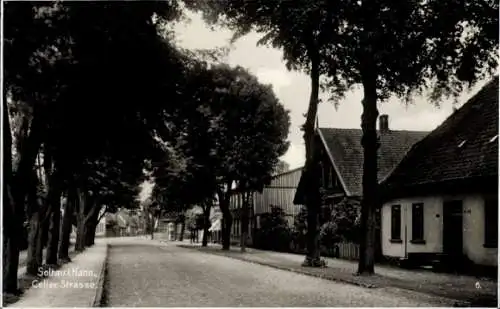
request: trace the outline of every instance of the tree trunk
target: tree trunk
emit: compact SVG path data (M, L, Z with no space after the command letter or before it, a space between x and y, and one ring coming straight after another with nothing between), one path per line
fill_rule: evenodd
M75 248L75 252L81 252L85 250L85 236L87 232L87 227L85 224L83 219L79 219L77 224L76 233Z
M77 226L76 233L75 250L76 252L80 252L84 250L85 248L84 238L86 226L85 225L85 205L86 201L84 197L85 193L84 194L83 190L77 190L79 191L77 195L78 202L77 207Z
M13 181L12 168L12 137L7 101L4 90L3 105L3 184L3 231L4 235L3 242L3 292L18 294L18 284L17 275L19 260L19 240L24 233L21 234L22 228L22 220L17 216L18 212L12 196L11 187Z
M60 205L54 205L54 206L50 220L49 238L47 251L46 264L51 265L56 265L58 260L58 246L60 238L61 218L61 214Z
M203 231L202 246L203 247L207 247L208 245L209 230L210 226L209 225L210 221L209 219L204 221L208 224L204 225Z
M229 207L230 189L231 191L232 180L227 185L228 189L225 193L219 190L218 194L219 198L219 204L223 217L222 228L221 232L222 240L222 250L230 250L231 236L231 230L233 218Z
M97 225L98 224L92 221L87 223L87 226L85 231L86 233L84 236L84 243L85 247L89 247L95 244L95 236Z
M31 275L36 276L38 272L39 266L37 258L37 247L40 231L40 212L36 212L31 215L29 223L28 245L26 263L26 272Z
M231 236L231 230L232 224L233 218L232 220L232 215L229 210L225 211L221 211L223 212L223 216L222 237L222 249L225 250L230 250Z
M76 193L74 188L68 188L68 194L66 204L64 208L63 220L61 232L62 233L58 251L59 258L63 263L71 261L69 257L69 253L70 237L72 230L72 225L73 227L72 221L74 213L76 200Z
M32 172L31 179L27 184L30 188L28 199L28 208L30 216L30 229L28 241L28 247L26 264L27 266L26 270L27 274L35 276L39 273L39 269L43 262L43 257L44 241L48 228L48 220L45 219L48 214L49 208L46 200L44 206L40 200L39 193L37 188L38 182L36 171Z
M246 252L247 242L248 238L249 224L249 202L250 192L244 192L243 195L242 213L241 224L241 235L240 244L241 252Z
M4 214L4 222L9 220L9 224L3 225L8 228L5 234L6 258L3 276L3 291L7 293L19 294L18 284L19 250L20 238L23 234L24 209L24 205L26 194L26 187L25 183L30 177L41 142L42 126L41 117L38 112L34 113L30 131L20 155L19 163L15 177L12 174L12 145L10 123L8 116L8 110L7 101L4 94L3 102L4 114L4 146L4 183L9 186L11 195L8 199L8 204L4 206L4 210L9 207L7 214L11 216L9 217ZM4 196L6 195L4 190Z
M155 223L155 219L153 214L150 214L148 215L150 219L150 224L151 240L155 239L154 238L154 231Z
M319 55L315 52L311 52L311 71L310 75L311 83L311 92L306 121L304 125L304 136L306 155L306 159L304 175L308 181L305 194L306 206L308 211L307 224L308 222L307 235L307 254L303 266L321 266L319 246L319 213L321 201L319 190L319 174L317 171L318 167L315 161L315 130L314 125L317 114L319 90Z
M4 182L4 192L3 197L4 221L3 256L3 292L16 294L20 293L17 287L17 273L19 261L19 247L18 247L21 230L17 229L15 222L10 222L17 219L14 216L14 212L12 208L13 202L9 184L8 184L6 179ZM6 160L4 154L4 165ZM5 110L3 114L7 114ZM5 221L9 222L7 225ZM10 172L6 171L4 172L8 173Z
M210 225L210 217L211 207L212 207L211 203L206 203L204 208L203 211L203 222L204 222L203 226L203 230L202 247L207 247L208 245L208 238Z
M320 257L319 238L319 227L320 205L321 201L317 187L316 179L319 179L319 175L314 170L318 168L316 166L312 166L312 171L310 171L312 179L310 180L311 186L309 198L307 205L308 209L307 214L307 253L305 266L318 267L322 265Z
M36 276L39 271L39 267L42 266L43 260L44 239L48 229L47 225L48 221L44 220L46 215L45 208L38 204L38 198L35 188L30 194L28 201L30 205L31 211L35 211L30 216L27 257L26 262L27 267L26 272L30 275Z
M17 295L22 292L18 289L18 279L17 274L19 263L19 254L18 239L15 237L5 237L4 240L4 259L3 288L3 292L7 293L11 293Z
M94 245L95 241L95 235L99 217L99 212L100 211L91 209L91 213L89 218L86 220L85 225L86 225L85 234L83 238L84 246L87 247ZM92 207L97 207L97 210L98 209L102 208L99 206L95 205Z
M43 265L43 259L44 243L47 238L49 226L49 221L46 217L45 219L46 214L44 214L43 217L40 214L39 220L41 220L39 226L40 231L38 234L38 236L36 248L36 257L37 263L39 267Z
M180 241L183 241L185 232L185 219L183 216L181 219L181 228L180 237Z
M35 212L30 219L30 229L28 242L29 244L27 254L26 267L26 273L30 275L36 276L39 272L39 268L43 265L43 243L44 237L48 230L47 225L47 221L44 221L42 217L43 216L41 212Z
M51 265L57 265L57 260L58 255L57 253L60 236L60 226L61 212L60 208L61 194L62 193L59 181L58 176L55 171L49 178L49 187L48 202L50 205L49 232L47 250L46 264Z
M364 150L363 173L363 196L361 204L361 231L362 237L360 245L360 257L358 267L358 274L374 274L375 230L375 211L378 199L377 188L378 184L377 173L377 152L379 145L376 128L376 123L378 115L377 104L376 79L376 75L373 69L369 66L364 68L363 83L364 90L363 107L362 124L363 136L361 142Z

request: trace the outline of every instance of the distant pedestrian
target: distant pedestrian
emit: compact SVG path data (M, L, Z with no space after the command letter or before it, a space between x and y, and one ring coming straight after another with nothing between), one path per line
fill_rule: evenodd
M190 229L190 242L192 245L195 241L195 231L194 229Z

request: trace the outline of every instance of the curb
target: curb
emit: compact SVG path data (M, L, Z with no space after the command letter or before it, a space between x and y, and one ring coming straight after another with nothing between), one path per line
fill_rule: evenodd
M366 288L378 288L376 285L368 283L358 282L340 278L336 278L321 274L317 274L308 272L303 270L270 264L263 262L252 261L242 258L232 257L235 259L256 264L273 268L281 270L289 271L295 273L304 275L318 278L331 281L339 282Z
M108 262L109 250L109 244L106 244L105 253L105 257L100 269L99 278L97 282L97 288L96 293L93 299L90 303L90 307L100 307L104 289L105 276L105 272L107 267Z
M252 260L230 255L221 254L213 252L204 251L200 250L195 247L184 246L179 244L178 247L197 250L201 252L207 253L215 255L222 256L234 259L251 263L259 265L292 272L299 274L305 275L318 278L327 280L332 281L340 282L366 288L377 288L377 286L373 284L353 281L340 278L334 278L326 275L320 274L311 273L304 270L293 268L262 262Z
M304 270L282 266L277 265L263 262L255 261L248 259L232 255L227 255L215 252L203 251L198 248L190 246L179 244L178 247L195 250L201 252L219 256L222 256L258 265L270 267L276 269L287 271L312 277L314 277L326 280L343 283L370 289L379 288L378 286L373 284L354 281L341 278L336 278L329 276L321 274L310 273ZM455 302L453 307L471 307L471 303L467 301L463 301L454 299L449 299Z

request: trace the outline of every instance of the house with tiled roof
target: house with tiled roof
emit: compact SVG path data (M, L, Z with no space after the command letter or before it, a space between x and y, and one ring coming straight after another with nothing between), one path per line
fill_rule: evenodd
M362 199L363 153L363 148L361 144L362 129L317 128L316 134L318 149L318 159L322 167L322 187L327 191L327 200L334 204L346 197L351 198ZM380 145L378 152L378 179L381 180L399 163L411 146L424 137L429 132L417 131L395 130L389 129L389 120L388 115L380 115L379 120L379 127L378 134ZM305 177L301 177L294 199L295 204L305 204Z
M325 205L333 207L344 199L354 200L357 204L362 199L362 185L364 153L361 139L363 134L361 129L321 128L316 129L315 152L315 159L321 166L322 173L321 178L321 186L325 194L324 199ZM380 146L378 150L378 181L382 181L397 165L414 144L426 136L428 132L421 131L393 130L389 129L389 115L380 115L378 135ZM294 203L298 205L305 205L306 176L302 173L294 199ZM380 213L377 213L376 233L377 237L376 256L380 257Z
M382 252L386 256L404 259L430 259L434 261L445 259L448 265L452 262L472 262L477 265L494 266L498 264L497 248L498 238L498 77L496 77L422 140L415 144L393 171L383 181L380 187L382 195Z

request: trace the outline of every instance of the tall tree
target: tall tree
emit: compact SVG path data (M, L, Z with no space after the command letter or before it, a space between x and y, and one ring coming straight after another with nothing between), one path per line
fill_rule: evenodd
M498 2L490 1L478 3L471 1L412 1L394 2L379 0L354 3L339 3L333 12L338 20L342 21L341 27L336 27L337 39L330 44L331 49L337 56L336 66L328 74L332 82L336 84L341 81L349 88L357 84L363 85L363 112L361 124L363 135L361 142L364 150L363 175L363 198L361 204L361 227L363 236L358 270L360 274L374 274L375 232L375 210L378 204L377 151L379 146L376 128L376 121L378 117L377 103L393 96L404 98L406 102L410 102L414 96L428 89L432 90L430 98L434 103L446 96L456 96L462 91L465 84L471 85L491 74L497 67L498 27Z
M254 30L265 35L257 44L263 44L282 49L288 69L305 71L310 77L311 83L311 93L305 123L303 127L306 152L306 162L303 174L307 178L306 203L308 210L308 252L304 262L304 266L317 266L321 265L319 254L319 213L321 200L319 188L319 166L315 165L314 141L314 123L316 118L320 87L320 77L335 59L336 55L332 53L326 47L335 36L333 30L337 28L338 22L328 8L332 7L333 3L326 4L321 2L308 0L291 2L286 0L272 1L259 0L255 1L241 1L220 0L216 1L187 1L188 7L203 12L206 21L210 23L217 23L228 27L234 31L234 40ZM343 95L343 88L339 86L329 90L338 99Z
M245 165L251 163L260 166L260 171L270 173L279 156L285 152L288 146L286 141L290 121L288 113L275 96L271 88L260 84L255 77L241 67L231 68L225 65L211 67L212 78L215 83L215 89L214 98L209 101L209 107L217 116L212 123L212 129L215 133L215 157L219 159L215 172L217 179L217 192L220 208L223 214L223 227L222 231L223 249L228 250L230 246L230 234L232 222L232 216L229 206L229 200L234 188L235 182L243 179L240 168L243 169Z
M4 292L18 293L17 278L19 255L19 246L22 226L25 216L25 202L26 196L31 188L24 184L31 178L37 156L47 127L43 120L47 111L46 107L57 97L56 92L60 80L53 73L55 68L59 67L58 57L65 53L64 40L60 42L62 46L59 56L51 47L56 45L58 37L57 32L45 20L50 17L51 5L46 3L36 6L31 3L19 3L9 2L4 5L5 24L4 31L5 43L4 47L5 64L4 73L5 93L4 102L11 102L10 106L4 106L7 116L13 107L20 107L24 136L15 142L22 142L22 148L16 149L17 162L14 175L5 177L11 180L10 187L12 195L9 216L3 218L10 223L5 225L10 231L5 230L6 242L6 268L4 268ZM8 172L13 172L12 167L4 170ZM12 149L10 145L5 149Z
M245 252L247 242L249 233L250 202L254 191L262 192L264 186L270 183L273 174L277 165L284 163L278 159L285 153L288 148L289 143L285 141L289 127L289 119L283 109L272 110L272 103L273 101L272 92L267 92L268 97L260 103L262 107L258 108L256 113L249 112L246 116L241 119L242 132L240 133L244 138L240 139L239 156L241 157L237 164L237 172L236 181L237 187L243 198L242 203L241 221L242 225L241 240L241 251ZM271 108L265 109L265 104L269 104ZM269 119L276 119L270 123Z

